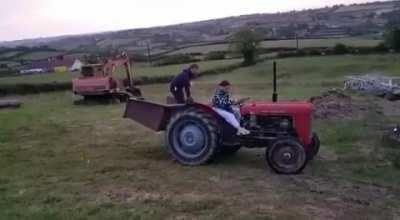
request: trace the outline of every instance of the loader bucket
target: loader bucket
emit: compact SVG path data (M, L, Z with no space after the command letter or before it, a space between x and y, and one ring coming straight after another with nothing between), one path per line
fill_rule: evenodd
M173 113L180 109L185 108L185 105L164 105L143 100L134 98L130 98L127 103L124 117L131 119L141 124L146 127L158 132L166 129L166 125L169 119Z

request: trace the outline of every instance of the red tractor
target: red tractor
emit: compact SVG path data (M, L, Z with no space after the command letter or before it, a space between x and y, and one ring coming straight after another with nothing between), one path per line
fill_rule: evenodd
M242 116L241 125L252 132L248 136L237 136L235 129L213 110L211 106L199 103L192 103L181 105L163 105L133 98L129 99L126 108L125 116L157 132L165 131L167 148L172 157L182 164L192 166L205 164L222 154L233 154L242 147L253 148L266 148L266 161L273 170L280 174L296 174L301 172L305 167L308 161L312 160L319 150L319 140L317 134L312 132L312 125L313 105L308 102L277 102L276 83L276 66L274 62L274 93L272 102L250 102L240 106Z
M73 80L73 90L74 94L82 96L84 99L95 98L116 98L122 101L128 98L130 95L135 96L140 96L139 91L134 89L133 80L129 58L126 53L122 53L124 54L106 60L103 62L95 64L90 64L86 65L81 68L81 76ZM116 69L121 66L124 67L126 71L126 78L119 78L116 73Z

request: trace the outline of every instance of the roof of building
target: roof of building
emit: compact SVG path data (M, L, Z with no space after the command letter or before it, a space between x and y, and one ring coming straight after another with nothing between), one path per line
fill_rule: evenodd
M44 60L33 61L28 67L28 69L42 69L49 70L59 67L65 66L69 68L70 67L73 65L76 59L72 57L66 56L58 56L56 57L52 57L48 59Z

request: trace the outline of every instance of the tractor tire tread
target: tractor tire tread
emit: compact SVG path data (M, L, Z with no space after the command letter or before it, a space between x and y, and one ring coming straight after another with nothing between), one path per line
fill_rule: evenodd
M189 108L172 116L167 126L166 133L166 143L168 152L172 155L174 159L184 165L192 166L196 166L205 164L210 162L214 159L218 149L219 131L214 119L205 112L194 108ZM194 161L185 160L185 159L175 153L174 148L171 144L169 139L170 133L174 126L181 118L187 116L199 119L206 128L208 132L210 139L211 146L209 152L204 156Z

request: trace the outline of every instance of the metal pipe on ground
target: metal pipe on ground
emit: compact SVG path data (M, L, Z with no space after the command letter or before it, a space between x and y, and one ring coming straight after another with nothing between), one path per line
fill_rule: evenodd
M21 101L17 100L0 100L0 109L7 108L17 108L21 107L22 103Z

